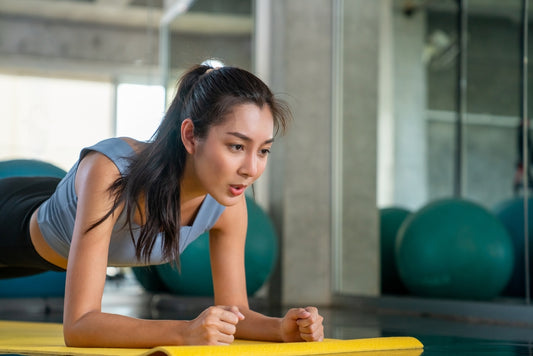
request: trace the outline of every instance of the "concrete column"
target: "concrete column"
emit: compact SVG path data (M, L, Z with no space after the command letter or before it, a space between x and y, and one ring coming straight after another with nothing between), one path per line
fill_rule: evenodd
M395 149L394 144L395 140L394 123L394 40L393 9L392 0L382 0L381 14L382 18L380 32L379 92L378 117L378 140L377 199L378 207L385 207L394 205L394 156Z
M397 9L394 15L394 119L394 128L394 205L401 206L414 210L420 208L427 200L427 193L426 114L426 82L425 65L422 60L425 41L425 13L421 11L407 17Z
M269 54L272 64L269 82L276 93L283 93L291 106L295 119L286 137L276 142L271 160L269 184L270 210L282 238L281 249L280 298L284 305L328 305L334 292L377 295L379 291L379 261L378 226L376 202L376 159L379 14L379 3L362 0L345 2L344 21L344 85L343 152L342 223L344 232L333 245L331 218L333 197L331 164L333 99L332 95L333 27L335 19L332 1L314 0L271 0L271 50ZM333 260L332 245L341 246L340 260ZM341 285L335 289L333 279L340 279ZM334 276L333 268L340 271L340 276Z
M340 279L339 293L375 296L379 294L380 279L379 238L379 221L376 203L378 98L380 53L381 1L350 0L344 1L343 18L344 27L343 80L343 95L342 140L343 144L342 209L342 229Z
M329 172L330 150L331 84L331 2L320 0L272 0L272 4L271 84L275 93L283 93L290 105L295 119L286 137L275 145L270 168L270 199L271 211L282 235L281 278L281 302L288 305L329 304L331 295L330 205L330 177Z

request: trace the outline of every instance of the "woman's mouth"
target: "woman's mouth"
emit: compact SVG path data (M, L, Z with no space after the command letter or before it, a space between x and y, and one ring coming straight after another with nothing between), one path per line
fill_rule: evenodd
M230 191L232 195L237 196L241 195L245 190L248 187L245 185L230 185Z

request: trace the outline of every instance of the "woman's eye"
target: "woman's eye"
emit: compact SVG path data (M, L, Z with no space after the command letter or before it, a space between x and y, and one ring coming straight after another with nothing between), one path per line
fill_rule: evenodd
M243 145L239 144L234 144L230 145L230 148L235 151L239 151L243 150Z
M266 155L270 154L271 150L270 152L270 149L262 149L261 152L262 155Z

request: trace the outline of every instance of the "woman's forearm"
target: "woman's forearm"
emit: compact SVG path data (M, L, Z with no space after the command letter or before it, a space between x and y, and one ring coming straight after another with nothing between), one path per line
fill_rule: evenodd
M324 337L323 321L323 317L319 315L317 307L307 307L305 308L293 308L289 309L283 318L276 318L268 317L252 311L247 308L240 308L241 312L246 318L240 321L237 326L236 338L270 341L285 342L322 341Z
M75 322L64 324L64 336L66 345L76 347L116 347L139 348L147 348L165 345L181 345L185 344L183 336L184 331L187 321L151 320L138 319L119 315L97 312L90 312Z
M281 319L279 318L269 317L253 311L249 309L238 308L245 317L245 319L240 321L237 326L237 330L235 334L236 339L262 340L267 341L274 341L278 342L282 341L281 330Z

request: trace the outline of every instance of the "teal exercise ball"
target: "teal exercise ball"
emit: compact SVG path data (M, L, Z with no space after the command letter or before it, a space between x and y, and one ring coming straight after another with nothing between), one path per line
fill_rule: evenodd
M5 279L0 279L0 298L37 298L64 297L66 277L66 272L48 271L42 273L29 276Z
M213 291L212 276L210 267L209 250L209 237L207 232L201 235L184 250L180 256L180 266L179 271L174 264L169 263L156 266L157 273L167 288L171 293L179 295L198 296L213 296Z
M46 176L59 178L63 178L66 174L64 170L52 164L40 160L22 159L18 159L16 160L0 161L0 179L8 177L22 176L26 177L31 176Z
M484 300L494 298L500 294L510 278L514 262L514 254L511 239L503 224L489 211L475 203L459 199L443 199L431 203L406 219L399 230L396 248L396 256L400 276L405 285L413 294L426 297Z
M64 297L65 287L66 272L60 272L50 271L39 274L24 277L5 279L0 279L0 297L5 298L36 297ZM0 179L11 177L48 176L58 178L62 178L67 174L64 170L49 163L38 160L22 159L16 160L0 161Z
M139 266L131 268L135 278L144 289L149 292L156 293L168 292L169 290L161 279L157 270L155 266Z
M513 271L510 279L502 294L503 296L518 297L525 297L525 218L524 197L518 197L509 199L500 203L494 207L493 211L503 224L511 237L512 242L515 255L515 261ZM533 237L533 198L529 198L528 201L528 232L529 256L533 256L532 235ZM530 275L533 275L533 264L530 262L529 269ZM533 286L530 286L530 292L533 292Z
M248 295L254 295L270 276L278 259L278 239L269 216L250 197L246 197L246 201L248 213L248 227L245 248L245 267L247 291ZM171 292L181 295L204 296L213 296L213 286L209 255L209 238L208 233L204 233L186 248L180 256L180 271L170 263L157 266L158 274Z
M405 294L408 292L399 275L396 263L395 250L396 239L400 226L412 212L402 207L389 207L380 209L380 250L381 272L381 292L384 294Z

